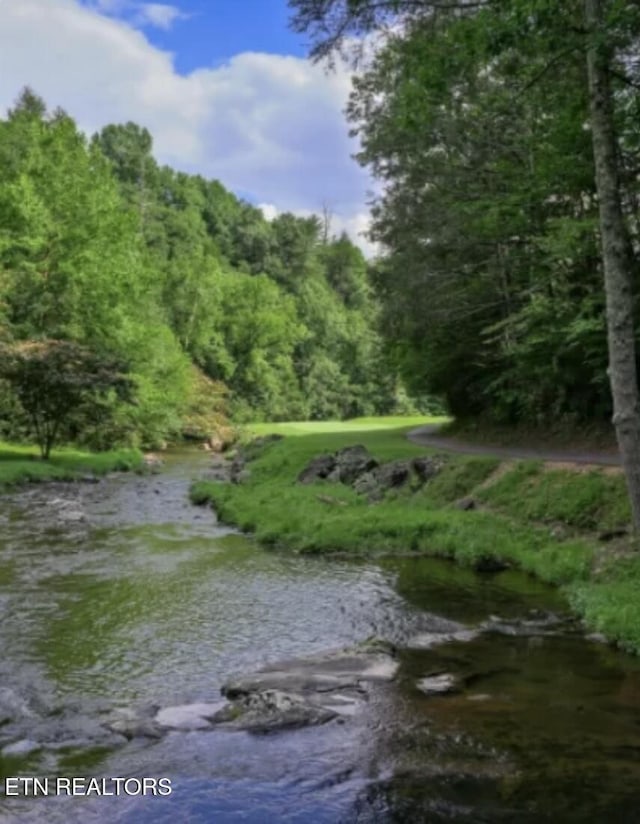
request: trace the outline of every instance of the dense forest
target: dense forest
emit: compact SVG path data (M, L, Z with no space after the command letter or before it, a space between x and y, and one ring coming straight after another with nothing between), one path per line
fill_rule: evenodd
M333 236L329 219L281 214L269 223L260 210L238 199L219 183L157 165L149 131L134 124L109 125L88 141L65 111L48 112L43 101L26 89L0 126L0 343L3 347L4 380L0 394L1 437L19 437L33 422L27 414L35 405L42 413L42 392L53 398L57 389L45 386L47 375L73 373L75 396L67 384L59 401L65 407L57 436L101 447L116 443L155 444L169 437L209 432L227 412L234 421L337 418L394 410L399 390L385 360L377 330L379 310L371 292L364 256L346 235ZM121 375L120 392L117 379L92 385L98 356L104 374ZM49 418L56 419L56 409L45 409Z
M571 423L611 419L605 308L587 54L591 47L606 65L605 79L610 85L616 143L618 187L637 282L640 217L640 5L620 0L590 3L598 19L588 22L583 2L548 0L290 0L296 28L311 35L319 59L362 42L374 30L382 46L362 60L347 114L362 143L360 159L382 183L382 193L374 208L374 236L388 252L376 267L375 283L383 308L390 348L411 386L446 396L450 410L458 416L483 415L502 422L566 420Z

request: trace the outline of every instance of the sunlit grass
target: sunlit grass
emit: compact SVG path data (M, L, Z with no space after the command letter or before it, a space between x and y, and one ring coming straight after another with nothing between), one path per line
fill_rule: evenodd
M546 470L539 462L514 461L502 471L500 459L452 454L440 474L418 491L404 489L373 504L346 485L324 481L307 485L296 484L296 477L312 457L358 443L365 445L380 462L435 452L408 441L405 434L417 425L442 420L431 418L385 418L345 422L261 424L250 427L254 434L280 433L290 436L257 449L248 480L240 485L200 481L191 488L193 501L213 504L222 519L256 535L264 545L302 553L397 554L419 553L449 558L472 567L488 559L499 560L562 588L586 623L626 647L640 653L640 561L616 560L621 547L611 552L595 539L600 528L624 523L628 509L622 480L602 473L575 472L568 469ZM472 496L479 505L469 512L458 509L455 502L466 496Z
M245 425L245 430L254 435L278 434L287 435L302 435L345 432L350 433L387 429L395 429L403 427L416 427L428 424L436 424L445 423L450 419L442 416L383 416L381 417L364 417L341 421L301 421L270 423L254 423Z
M125 449L96 453L92 453L72 448L62 448L54 451L48 461L42 460L36 447L10 443L0 441L0 487L18 483L51 480L69 480L85 474L101 475L111 471L139 469L142 465L142 454L136 449Z

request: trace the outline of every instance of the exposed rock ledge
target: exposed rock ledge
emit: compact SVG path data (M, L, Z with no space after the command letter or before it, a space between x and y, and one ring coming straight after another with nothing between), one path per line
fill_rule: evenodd
M152 717L142 717L129 710L119 711L108 720L109 729L129 737L158 736L170 730L204 730L213 728L260 733L323 724L336 718L354 715L367 699L373 684L394 679L398 664L389 645L379 641L366 643L350 649L276 663L248 676L242 676L225 684L221 691L225 700L211 703L198 703L162 708Z

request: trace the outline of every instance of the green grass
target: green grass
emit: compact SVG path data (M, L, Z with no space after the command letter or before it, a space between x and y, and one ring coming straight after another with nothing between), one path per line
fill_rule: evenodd
M628 523L628 506L621 477L595 472L547 471L540 462L520 461L493 481L491 475L500 465L500 460L449 454L443 471L419 491L404 489L373 505L345 485L326 482L298 486L296 476L312 457L358 443L365 445L380 462L434 452L407 441L405 433L425 419L394 428L390 419L376 429L372 420L337 424L279 424L275 426L291 436L264 446L250 465L250 480L240 485L198 481L191 489L192 501L214 504L221 519L253 533L264 545L304 553L337 553L369 555L420 553L449 558L469 567L487 559L498 559L563 589L574 609L592 626L628 649L640 652L640 558L629 556L628 547L618 547L607 560L607 549L597 542L593 531ZM455 501L467 495L481 502L481 507L467 512L456 508ZM559 538L555 525L560 521L573 529L573 536ZM265 434L274 431L274 425L252 426L255 433Z
M34 447L0 442L0 488L20 483L53 480L70 480L86 474L100 475L111 471L140 469L143 465L142 455L138 450L126 449L97 453L91 453L69 448L63 448L55 451L49 461L44 461L39 457L38 450Z
M546 469L540 462L524 461L516 464L513 469L489 487L478 491L478 497L492 507L524 521L548 523L560 523L577 530L600 530L621 528L630 523L631 515L623 476L607 474L598 469L586 472Z
M375 431L386 429L397 429L401 427L409 427L413 428L432 423L444 423L448 421L447 417L423 416L388 416L384 417L362 417L344 421L302 421L271 423L254 423L245 425L245 429L250 435L257 436L268 434L297 435L348 433Z

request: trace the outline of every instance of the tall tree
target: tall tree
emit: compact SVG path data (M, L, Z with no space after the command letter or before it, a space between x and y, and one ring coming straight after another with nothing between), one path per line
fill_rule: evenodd
M377 212L379 232L392 202L397 214L408 215L414 201L406 193L420 191L422 203L434 197L435 180L424 179L425 155L439 155L451 162L450 144L458 132L441 131L439 140L420 146L425 116L419 105L429 108L429 90L411 65L416 31L428 29L432 39L426 41L427 62L448 47L448 62L455 80L435 72L442 87L449 89L453 122L460 126L465 110L484 115L492 95L477 99L477 85L500 85L501 66L511 67L511 74L524 80L511 100L516 111L534 87L544 81L553 96L567 82L566 68L576 65L579 54L586 54L588 116L595 169L594 179L605 286L610 388L614 410L613 419L626 477L635 527L640 529L640 416L633 311L633 287L638 263L629 231L631 197L623 189L620 157L624 158L624 147L616 133L617 112L613 81L634 85L628 80L629 46L639 41L640 16L637 4L613 0L571 0L565 4L543 0L290 0L295 29L312 33L314 57L328 57L352 35L387 30L386 45L358 86L352 113L364 126L364 161L391 183ZM559 306L558 285L548 280L548 293L514 308L512 249L523 248L523 230L497 234L496 297L505 314L484 331L508 333L507 346L513 349L514 318L531 321L546 302L553 307ZM492 168L482 165L504 190L502 219L512 223L518 212L526 214L525 227L535 223L536 217L521 199L512 200L512 194L522 189L517 180L505 178L505 164L526 145L506 147L501 135L491 137L489 153L499 162ZM431 244L435 239L416 227L391 219L381 239L397 252L417 235L419 245ZM530 200L543 220L538 247L549 249L554 238L548 233L550 206L564 202L557 191L540 200L532 189ZM389 88L389 78L383 78L385 55L392 55L399 42L404 53L395 67L411 97ZM467 55L477 55L474 80L460 83L459 67ZM374 119L387 100L394 101L387 109L392 127L386 131ZM479 391L496 385L487 364L479 370ZM442 104L432 106L431 135L442 126ZM476 157L463 152L453 159L457 165L467 162L477 172ZM577 235L569 242L568 230L572 230L564 215L564 248L577 248ZM575 204L575 216L590 199L586 190ZM552 98L541 111L543 125L553 106ZM513 391L499 375L503 398ZM478 272L488 272L487 263L478 258ZM485 210L489 185L481 182ZM462 215L461 192L453 212ZM469 341L462 346L462 354L472 352ZM480 215L476 215L470 227L477 229ZM583 324L573 324L574 330L588 328ZM529 159L535 159L531 143ZM501 158L501 146L509 151ZM449 298L456 292L446 287ZM533 180L541 173L537 165ZM413 139L408 150L407 136Z
M588 38L587 57L590 113L600 218L600 230L606 299L609 354L609 374L614 407L614 423L628 487L635 526L640 530L640 412L633 307L633 281L637 266L622 206L617 143L611 81L613 46L608 31L604 0L584 0L584 12Z

